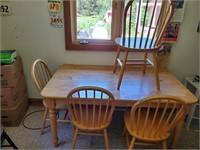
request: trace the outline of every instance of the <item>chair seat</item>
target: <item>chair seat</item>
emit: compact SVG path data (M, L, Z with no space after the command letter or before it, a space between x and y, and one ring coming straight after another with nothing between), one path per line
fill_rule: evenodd
M155 41L154 42L151 38L147 38L143 37L144 38L139 37L135 38L136 37L124 37L124 41L125 41L123 44L123 39L122 37L118 37L115 39L115 43L121 47L122 49L126 49L132 51L141 52L153 50L159 50L160 45L155 47L153 46Z
M142 126L137 130L138 129L134 129L134 125L136 127L137 122L134 122L134 124L131 124L130 112L132 111L128 110L127 110L124 115L124 119L126 128L130 134L138 139L146 141L150 141L154 142L157 141L161 141L166 139L171 135L168 133L163 134L163 128L160 128L156 129L157 126L154 125L151 129L151 123L153 119L153 114L152 116L150 112L150 116L149 114L147 121L147 126L144 132L143 131L143 126ZM142 123L139 123L144 125L146 115L146 111L142 111L141 114L140 118ZM156 121L156 123L160 122L158 120L160 117L162 113L161 112L157 115L155 123ZM161 127L164 127L165 117L161 123ZM170 125L166 125L165 128L168 128L169 126ZM156 133L154 137L154 135L155 131Z

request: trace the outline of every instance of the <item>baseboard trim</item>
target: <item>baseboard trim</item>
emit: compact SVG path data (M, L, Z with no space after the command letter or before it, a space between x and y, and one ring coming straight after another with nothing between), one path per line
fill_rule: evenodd
M43 105L42 101L44 101L40 98L28 98L29 102L29 103L32 107L34 105L35 106L39 106Z

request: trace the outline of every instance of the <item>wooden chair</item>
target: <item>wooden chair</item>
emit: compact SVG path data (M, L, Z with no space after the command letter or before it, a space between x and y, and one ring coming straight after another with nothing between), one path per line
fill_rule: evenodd
M153 96L149 97L137 102L135 105L133 105L132 109L125 112L124 116L125 126L125 130L128 148L132 150L135 144L146 145L152 145L161 141L163 149L167 149L167 140L169 137L171 133L178 123L180 121L185 117L186 111L186 105L184 101L177 97L164 95L162 96ZM131 142L129 142L129 135L131 135ZM136 140L140 140L137 144Z
M122 33L121 37L115 38L115 42L118 48L115 60L113 73L114 72L115 74L118 63L121 68L117 87L118 91L120 88L124 72L127 65L143 65L143 74L145 74L146 66L149 65L153 67L154 71L157 89L160 90L160 86L157 65L157 53L162 45L162 37L166 28L170 21L173 13L174 8L173 5L173 1L169 0L149 0L145 3L142 2L142 0L129 0L125 7L123 16ZM130 59L134 57L129 55L130 52L143 52L145 56L141 59ZM123 60L120 57L121 50L125 52ZM148 58L148 53L152 53L152 59Z
M43 60L39 59L38 59L34 61L32 65L31 72L32 79L34 82L36 86L40 93L42 90L48 82L52 76L51 72L47 65ZM41 134L43 134L44 128L46 121L47 120L49 121L49 119L47 119L48 112L49 111L44 100L43 99L43 104L45 107L45 111L43 117L41 129ZM67 114L67 110L64 117L64 119L59 119L56 121L65 122L69 122L69 120L65 120ZM67 109L67 106L59 105L61 106L57 105L59 106L56 106L56 108L61 109Z
M105 140L106 148L109 149L109 143L107 129L111 122L113 111L114 111L115 103L113 94L108 91L105 89L99 87L83 86L84 87L79 87L74 89L70 91L67 97L67 105L71 121L74 126L75 132L74 130L74 135L72 143L72 149L74 149L77 140L77 136L80 134L84 135L103 136L104 136ZM103 133L100 132L103 131Z

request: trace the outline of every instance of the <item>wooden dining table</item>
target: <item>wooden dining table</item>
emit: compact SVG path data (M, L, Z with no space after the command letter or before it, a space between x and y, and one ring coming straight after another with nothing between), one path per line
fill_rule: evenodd
M134 105L134 103L148 96L157 95L170 95L177 96L181 98L186 102L188 107L188 112L191 105L197 103L197 98L176 78L173 74L166 70L159 71L160 89L161 90L157 90L154 79L154 73L152 68L148 67L145 74L142 73L142 67L127 68L124 75L120 90L117 90L117 84L119 76L119 70L117 70L117 73L113 73L113 66L107 66L85 65L76 65L64 64L58 68L53 76L41 92L42 97L43 96L46 103L46 108L48 106L51 125L51 129L53 140L54 147L58 147L59 143L57 131L56 105L66 105L66 98L69 91L76 87L83 86L97 86L102 87L112 92L115 98L115 103L116 107L128 108ZM175 148L180 136L182 128L184 124L184 119L176 127L171 147Z

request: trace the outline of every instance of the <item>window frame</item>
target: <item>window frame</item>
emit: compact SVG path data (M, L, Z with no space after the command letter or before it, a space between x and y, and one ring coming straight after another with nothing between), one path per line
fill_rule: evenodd
M112 0L112 16L111 33L111 38L110 40L92 39L88 39L88 44L80 44L80 40L76 39L76 36L73 36L74 33L76 33L76 27L75 29L76 23L76 0L65 0L63 1L64 17L65 39L65 46L66 50L70 50L89 51L116 51L117 49L117 47L115 43L115 38L120 36L122 28L121 25L123 11L124 1Z

